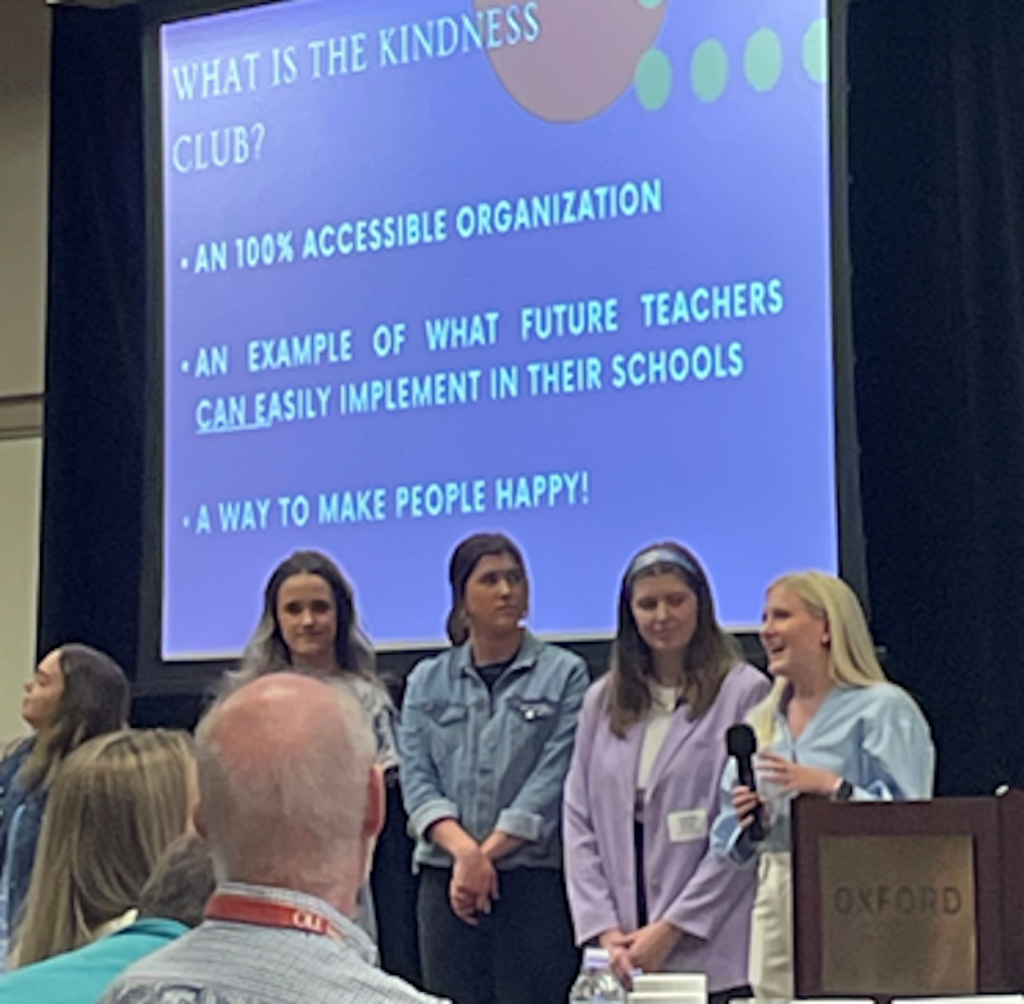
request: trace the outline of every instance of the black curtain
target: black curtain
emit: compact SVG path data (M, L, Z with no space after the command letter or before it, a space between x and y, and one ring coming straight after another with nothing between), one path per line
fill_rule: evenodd
M934 726L939 752L939 790L946 793L985 793L1004 780L1024 785L1022 628L1024 624L1024 111L1024 4L983 0L855 2L850 35L853 298L863 502L875 634L889 648L891 672L919 696Z
M1024 165L1023 5L1013 0L866 0L852 4L850 22L850 120L854 335L865 527L875 634L889 650L891 672L918 696L934 724L940 752L940 792L985 792L1002 779L1024 784L1020 623L1024 609L1024 283L1021 242ZM102 11L54 8L50 231L50 269L40 648L75 637L107 649L131 671L137 658L145 436L145 263L141 19L135 7Z
M146 265L140 13L135 6L106 11L55 7L52 22L49 266L39 642L41 652L67 640L79 640L109 651L133 677L136 659L141 551L146 368L145 281Z

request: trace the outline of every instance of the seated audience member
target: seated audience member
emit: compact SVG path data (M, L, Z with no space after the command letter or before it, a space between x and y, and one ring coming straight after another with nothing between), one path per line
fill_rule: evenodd
M0 974L4 971L9 948L22 917L48 794L56 772L64 758L88 739L123 728L128 715L130 693L125 673L111 658L96 650L80 644L67 644L46 654L25 685L21 709L22 719L32 728L32 735L16 743L0 764Z
M190 739L184 733L162 730L125 730L91 739L67 758L55 778L41 835L38 858L29 891L25 919L14 953L20 967L81 947L134 921L140 894L166 847L187 829L195 799L195 768Z
M645 548L631 562L620 586L618 626L609 673L591 687L586 697L565 792L565 846L567 886L579 943L597 939L609 952L613 970L628 987L633 972L706 972L712 1004L750 995L746 986L750 917L756 882L753 871L736 869L712 852L707 834L719 811L720 782L726 759L725 733L769 693L768 678L741 659L737 644L718 626L709 578L693 554L673 542Z
M138 919L127 927L83 947L18 970L0 979L0 1004L93 1004L116 977L135 961L165 945L201 922L204 907L214 888L212 861L205 841L193 832L177 838L166 850L139 896Z
M925 799L931 797L936 754L927 721L910 694L885 679L858 598L842 580L820 571L786 574L768 588L760 636L775 683L768 697L748 716L757 737L758 753L754 764L757 792L738 784L733 760L723 774L722 809L712 829L712 844L718 853L741 865L758 856L758 889L752 917L750 979L756 998L793 998L792 894L790 848L790 814L793 797L804 794L840 801ZM760 811L768 833L764 840L754 844L748 835L755 811Z
M215 705L196 731L200 789L195 826L209 841L219 883L200 927L132 966L103 997L104 1004L199 1001L209 1004L310 1004L351 1000L427 1004L432 1000L401 981L374 968L375 945L353 921L358 890L364 882L375 838L383 822L384 789L373 733L355 696L307 676L281 672L254 680Z

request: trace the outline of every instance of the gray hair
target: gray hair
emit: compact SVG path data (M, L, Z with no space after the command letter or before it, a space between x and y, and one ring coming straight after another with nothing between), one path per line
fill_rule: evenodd
M365 711L349 690L291 674L281 674L248 686L217 703L199 725L196 736L201 808L218 878L311 889L322 880L324 869L359 854L367 803L368 780L375 761L376 743ZM314 701L275 688L297 687L296 680L323 693ZM254 694L253 688L262 685L264 693Z

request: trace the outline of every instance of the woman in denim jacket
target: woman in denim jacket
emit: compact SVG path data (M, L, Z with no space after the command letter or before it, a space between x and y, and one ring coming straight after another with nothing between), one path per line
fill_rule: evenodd
M420 872L418 922L424 981L428 990L460 1004L564 1004L578 965L562 880L560 818L563 785L571 757L577 718L590 677L582 658L538 640L521 625L528 606L528 586L522 553L510 539L500 534L476 534L458 545L449 564L453 605L447 628L454 647L419 664L409 676L400 731L402 792L417 841L415 863Z

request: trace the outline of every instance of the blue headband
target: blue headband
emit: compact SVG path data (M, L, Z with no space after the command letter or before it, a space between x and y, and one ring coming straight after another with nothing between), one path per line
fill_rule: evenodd
M642 552L634 559L626 573L627 584L631 585L637 576L643 572L657 565L664 564L676 566L684 571L695 580L699 582L704 578L693 560L682 553L665 547L656 547L649 550Z

